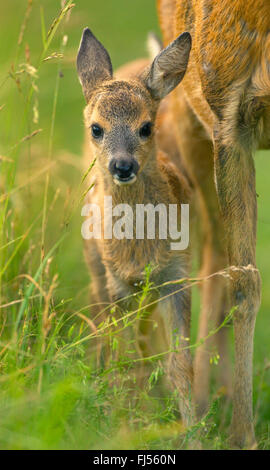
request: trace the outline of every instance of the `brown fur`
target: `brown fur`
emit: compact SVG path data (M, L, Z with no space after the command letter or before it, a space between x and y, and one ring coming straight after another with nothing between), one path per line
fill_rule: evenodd
M91 173L91 181L95 180L95 185L85 201L97 204L102 210L104 195L111 196L113 206L126 202L134 209L136 204L156 204L163 203L168 208L169 204L178 204L178 218L180 218L180 204L190 202L190 188L186 178L172 161L178 154L177 148L171 149L174 139L172 133L166 126L162 129L158 124L166 121L166 101L161 108L158 120L157 116L159 100L156 95L167 93L172 83L177 83L177 76L173 76L167 87L166 80L160 80L163 67L172 67L165 57L153 72L149 83L149 64L141 61L126 66L119 71L116 79L102 79L96 87L96 76L91 82L91 74L85 71L89 61L84 62L84 57L93 57L94 51L88 51L83 42L83 57L79 58L78 69L87 103L85 110L86 146L85 158L88 166L95 156L96 162ZM170 246L171 240L153 239L105 239L103 233L101 239L92 239L85 242L85 252L91 275L92 303L105 305L138 292L138 286L144 278L144 270L147 263L156 266L151 275L151 282L158 286L170 281L187 277L189 272L189 250L182 251L171 251ZM160 288L154 299L167 298L158 304L164 315L164 324L169 345L174 348L175 334L179 335L180 343L176 352L170 353L169 370L172 382L179 392L180 402L180 409L184 423L188 425L192 423L193 415L192 401L190 394L192 387L192 365L189 349L181 349L188 344L190 333L190 298L189 289L179 290L179 285L171 284ZM133 154L140 165L136 181L127 186L116 184L107 168L111 158L129 152ZM139 335L138 342L143 357L149 355L149 323L140 320L138 330ZM154 131L148 139L142 142L136 137L142 123L150 121L154 124ZM89 130L93 122L98 124L107 132L103 144L92 137ZM88 32L89 47L100 47ZM128 304L129 309L135 309L139 306L136 301ZM104 77L107 73L97 70L98 75ZM170 132L169 136L162 138L163 132ZM169 147L172 155L165 154ZM92 89L88 86L88 82L94 84ZM97 304L95 314L100 312ZM183 74L182 63L179 75ZM151 85L156 89L151 93ZM105 55L100 61L107 60ZM122 131L117 133L120 125ZM103 52L99 49L98 55ZM176 54L177 65L179 61Z
M270 71L269 67L270 17L270 3L266 0L258 0L255 5L252 0L225 1L203 0L158 0L158 8L165 41L170 41L182 31L188 31L192 34L193 46L188 71L182 84L174 94L173 103L174 112L179 124L179 135L180 149L196 187L202 207L206 239L204 254L204 271L208 273L225 265L227 256L229 265L238 267L231 271L232 279L230 283L231 303L239 306L234 315L235 353L234 407L232 425L233 440L239 447L252 446L254 442L252 403L252 360L255 319L260 303L260 278L255 259L257 209L255 185L255 172L252 154L257 147L269 148L270 129L269 125ZM202 322L200 334L207 333L207 309L209 318L219 317L223 301L222 286L212 286L208 284L208 293L204 293ZM200 408L204 409L207 402L209 367L203 357L204 352L201 348L195 362L195 393ZM168 37L168 24L174 24L173 37ZM205 170L204 178L198 178L198 165ZM187 146L182 138L186 126ZM168 11L172 12L170 21L167 16ZM214 189L213 176L216 183L216 195Z

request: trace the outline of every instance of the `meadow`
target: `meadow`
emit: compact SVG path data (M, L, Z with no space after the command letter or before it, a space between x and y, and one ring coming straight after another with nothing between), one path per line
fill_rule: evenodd
M110 52L114 68L133 59L146 56L146 38L149 31L159 32L154 0L95 2L91 0L13 0L1 3L0 30L0 345L0 449L166 449L185 448L199 431L205 449L226 449L231 410L213 384L210 412L184 435L177 409L176 394L168 390L159 393L164 374L163 364L158 357L149 361L149 375L144 389L138 388L133 373L138 361L131 341L124 361L117 356L119 323L115 320L113 307L109 310L108 321L96 327L91 320L91 309L89 297L89 277L84 260L81 232L81 211L83 196L87 189L83 180L82 160L84 128L82 114L85 103L77 76L75 59L83 27L89 26ZM254 403L256 432L259 448L270 449L270 261L270 195L269 190L270 152L260 151L256 156L258 207L258 238L257 261L262 277L262 302L256 325L254 361ZM112 362L105 368L97 368L95 360L96 335L109 336ZM196 329L199 306L197 288L193 286L194 294L192 325L192 342L196 342ZM130 311L124 327L131 327L137 319ZM143 296L150 287L146 279ZM218 360L215 356L211 362L214 369Z

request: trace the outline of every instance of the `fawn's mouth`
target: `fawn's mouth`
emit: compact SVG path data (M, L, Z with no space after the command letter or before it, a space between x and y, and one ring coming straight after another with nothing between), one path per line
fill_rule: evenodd
M135 174L133 172L130 176L126 177L120 177L120 176L116 174L113 176L114 182L118 185L128 185L133 184L136 180L137 178Z

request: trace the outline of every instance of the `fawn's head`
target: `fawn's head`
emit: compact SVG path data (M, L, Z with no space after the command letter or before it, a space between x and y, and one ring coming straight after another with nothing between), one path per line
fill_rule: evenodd
M93 155L97 158L97 162L102 171L108 174L116 184L130 184L136 181L136 177L153 157L155 146L153 137L156 114L159 102L179 84L185 74L191 46L191 38L189 33L184 33L166 48L159 53L151 65L135 80L120 81L113 78L112 64L108 52L87 27L83 33L77 59L77 70L87 104L85 111L85 124L89 131L90 144Z

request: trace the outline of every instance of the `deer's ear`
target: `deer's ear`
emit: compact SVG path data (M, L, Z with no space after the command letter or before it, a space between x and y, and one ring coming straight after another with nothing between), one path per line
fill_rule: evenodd
M191 37L188 32L184 32L166 48L157 55L152 64L146 78L146 85L154 99L162 99L176 87L182 80L186 71L191 47Z
M110 57L107 51L99 41L98 41L89 28L85 28L83 32L81 41L77 57L77 69L80 82L82 86L83 92L87 102L88 102L94 89L104 81L111 79L113 74L112 66Z

